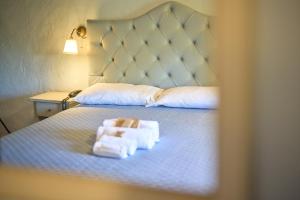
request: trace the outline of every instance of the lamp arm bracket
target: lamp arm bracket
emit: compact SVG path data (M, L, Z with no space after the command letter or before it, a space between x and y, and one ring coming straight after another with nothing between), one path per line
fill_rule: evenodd
M71 33L70 35L70 39L73 39L73 35L74 31L76 31L77 28L74 28Z

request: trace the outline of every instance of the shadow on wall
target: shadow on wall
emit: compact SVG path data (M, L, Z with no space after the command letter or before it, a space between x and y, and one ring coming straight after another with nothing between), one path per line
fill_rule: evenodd
M0 109L1 111L0 116L10 131L12 132L24 127L24 124L27 125L31 124L38 121L38 117L35 117L33 107L33 103L30 101L28 96L24 96L22 97L21 97L9 99L5 101L0 102ZM5 129L1 126L0 130L1 134L6 133Z

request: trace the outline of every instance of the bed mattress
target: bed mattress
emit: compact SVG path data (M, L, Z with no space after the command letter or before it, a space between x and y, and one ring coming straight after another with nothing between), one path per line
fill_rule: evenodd
M93 178L103 178L124 183L195 194L209 194L214 192L217 186L217 144L216 125L217 111L209 110L169 108L161 107L147 108L139 106L79 106L59 113L51 117L1 138L1 162L5 164L49 170L61 173L68 173ZM135 155L122 160L93 156L92 147L95 141L97 127L102 124L103 119L118 117L135 117L146 120L157 120L160 125L160 141L150 150L138 150Z

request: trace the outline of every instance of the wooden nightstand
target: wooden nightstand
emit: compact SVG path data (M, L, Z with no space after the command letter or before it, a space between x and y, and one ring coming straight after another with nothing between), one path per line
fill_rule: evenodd
M34 107L35 115L41 119L52 116L53 115L63 110L63 100L68 97L69 92L46 92L48 93L43 93L29 98L34 103ZM78 104L70 99L66 102L66 108L69 108L74 106Z

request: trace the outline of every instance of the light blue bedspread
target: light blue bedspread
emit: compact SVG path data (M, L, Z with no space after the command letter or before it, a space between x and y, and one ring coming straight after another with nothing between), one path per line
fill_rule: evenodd
M1 138L1 163L51 170L96 178L105 178L119 182L133 184L188 193L208 194L214 192L217 186L217 155L216 130L217 111L208 110L167 108L162 107L148 108L137 106L81 106L64 111L37 123ZM97 128L105 118L134 117L146 120L157 120L160 125L160 142L156 144L152 150L138 150L135 155L122 160L94 156L91 151L94 143Z

